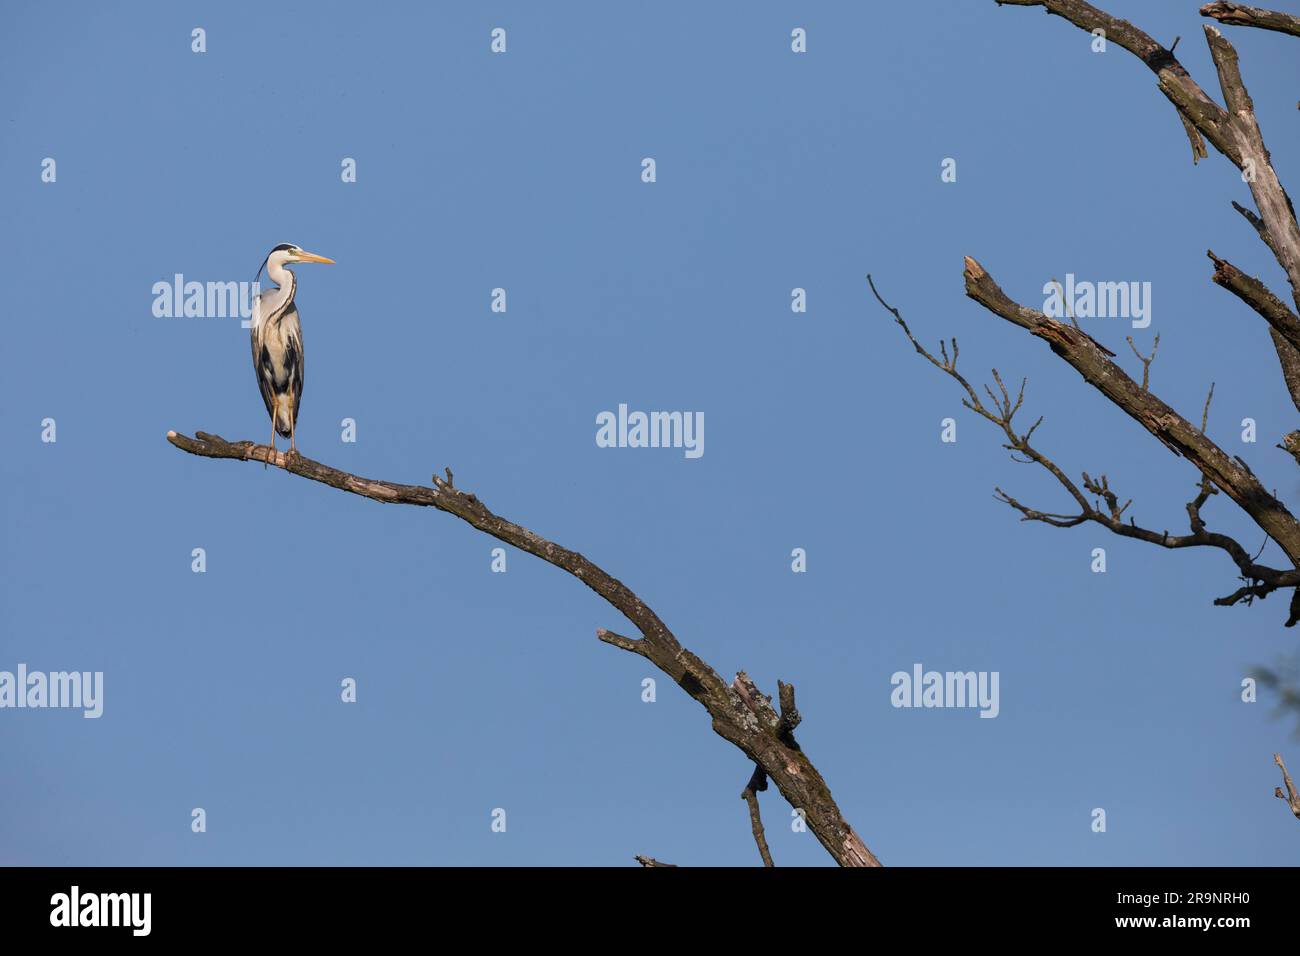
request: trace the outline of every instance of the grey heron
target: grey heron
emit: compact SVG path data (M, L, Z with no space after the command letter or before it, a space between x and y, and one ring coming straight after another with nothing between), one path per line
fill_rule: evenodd
M272 423L270 446L274 452L276 433L291 440L291 452L296 455L296 425L303 386L304 358L300 319L295 303L296 277L286 266L293 263L309 262L333 264L333 260L304 250L296 245L284 243L273 248L257 271L259 279L263 268L278 287L258 297L254 306L250 335L254 367L264 404Z

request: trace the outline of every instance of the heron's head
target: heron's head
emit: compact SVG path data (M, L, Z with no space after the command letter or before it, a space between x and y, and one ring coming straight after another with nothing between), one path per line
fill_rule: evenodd
M283 243L276 246L269 254L266 261L267 265L280 266L293 263L309 262L329 264L333 264L335 260L309 252L294 244Z
M279 275L279 270L288 264L304 262L313 262L329 264L333 264L334 260L308 252L295 244L282 243L272 249L259 268L254 281L260 281L263 270L267 270L273 278Z

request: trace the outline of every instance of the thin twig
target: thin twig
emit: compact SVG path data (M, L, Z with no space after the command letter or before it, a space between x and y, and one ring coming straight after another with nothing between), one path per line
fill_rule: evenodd
M1285 795L1280 787L1275 789L1275 796L1286 801L1295 816L1300 820L1300 796L1280 754L1274 754L1274 760L1281 771L1286 789Z
M1154 338L1152 351L1149 357L1142 355L1137 348L1132 336L1125 337L1132 350L1142 364L1143 368L1142 387L1143 391L1149 390L1149 370L1152 363L1156 357L1161 336L1157 333Z
M767 789L767 782L766 777L761 768L756 766L752 777L742 792L741 796L748 804L752 833L765 867L773 867L774 865L766 839L761 817L757 793Z

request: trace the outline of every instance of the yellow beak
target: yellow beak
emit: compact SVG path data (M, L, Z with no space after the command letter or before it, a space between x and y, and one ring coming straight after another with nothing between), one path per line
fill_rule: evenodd
M328 264L335 264L335 261L326 257L305 251L300 251L297 255L298 261Z

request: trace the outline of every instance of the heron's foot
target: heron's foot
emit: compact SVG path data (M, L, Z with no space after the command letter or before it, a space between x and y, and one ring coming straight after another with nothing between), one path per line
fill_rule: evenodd
M299 453L296 451L296 447L292 447L284 452L286 464L296 461L299 457Z

